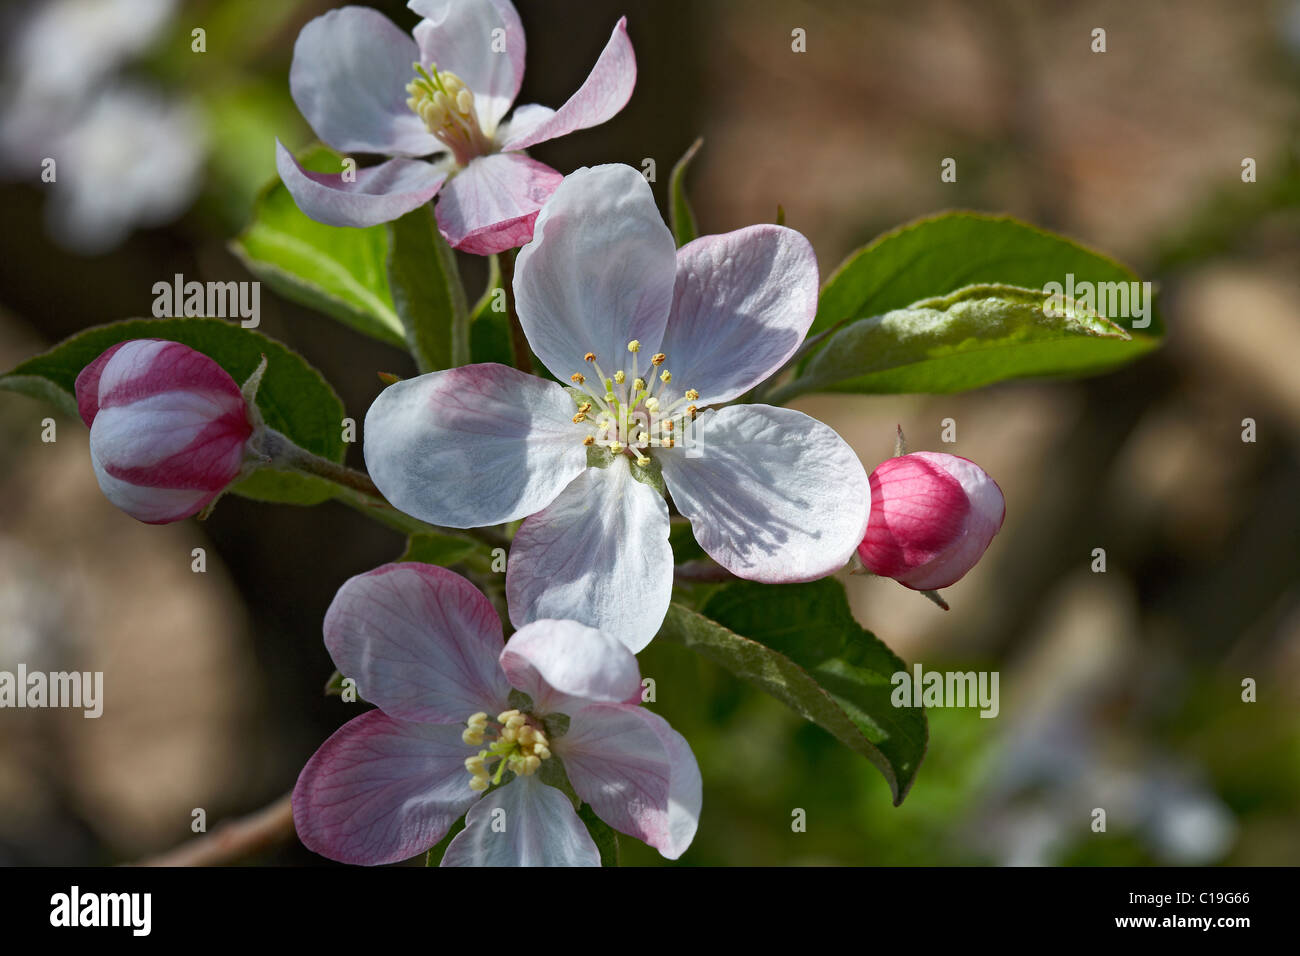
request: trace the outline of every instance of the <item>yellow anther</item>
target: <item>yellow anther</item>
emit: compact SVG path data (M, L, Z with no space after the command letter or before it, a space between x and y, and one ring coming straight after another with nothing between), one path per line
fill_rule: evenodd
M624 447L621 443L617 441L613 441L609 446L610 451L614 453L618 453L622 451Z
M641 344L639 340L633 340L629 341L627 348L629 352L635 353L639 352Z
M595 353L590 351L584 354L584 360L590 363L595 361L596 357Z
M582 444L585 446L590 446L594 444L595 439L593 435L588 435L584 437Z
M636 462L639 466L644 467L648 466L650 463L650 459L645 456L637 456Z
M666 370L661 373L659 377L661 381L666 384L671 382L672 378L671 371Z
M675 440L671 437L667 437L662 440L662 447L671 448L675 446Z
M590 411L592 407L592 403L588 401L585 401L578 406L578 411L585 413Z
M620 370L615 373L613 378L614 382L621 384L625 382L626 376L625 371Z
M517 710L505 721L506 727L518 729L526 724L526 718Z
M483 742L484 737L482 731L467 728L462 733L462 741L469 746L480 746Z
M571 375L571 380L577 384L582 385L585 381L585 376L581 373L575 373Z
M644 443L648 441L650 437L648 433L644 431L638 433L637 439L638 443Z
M478 755L473 755L465 759L464 764L466 769L473 774L477 775L479 771L484 769L484 756L480 754Z
M635 378L633 385L635 390L640 391L645 391L646 387L646 383L644 379L640 378Z
M551 753L548 747L544 743L534 744L534 754L542 760L548 759L551 757Z
M469 716L467 723L471 726L485 727L489 716L484 712L479 712Z
M532 775L540 768L541 760L537 755L531 755L521 760L523 775Z
M474 791L479 792L485 791L488 788L490 780L486 777L473 777L469 783L469 788Z
M659 398L651 397L645 400L645 408L652 413L658 411L660 404Z
M500 732L500 740L511 743L515 742L519 731L515 728L507 726Z
M526 746L531 743L534 737L534 730L531 726L525 725L519 728L517 739L520 744Z
M666 354L661 352L653 355L651 360L653 365L656 366L662 365L666 360Z
M698 391L694 389L688 389L685 393L685 398L690 401L698 400L700 396Z
M586 414L582 412L578 412L571 419L573 423L578 424L582 422L587 418Z
M473 112L474 102L473 93L469 90L464 88L457 91L455 100L457 111L468 118Z
M496 719L498 723L506 723L511 718L520 715L520 711L516 709L511 709L498 714Z
M697 417L698 410L696 406L692 405L687 408L687 412L693 420Z

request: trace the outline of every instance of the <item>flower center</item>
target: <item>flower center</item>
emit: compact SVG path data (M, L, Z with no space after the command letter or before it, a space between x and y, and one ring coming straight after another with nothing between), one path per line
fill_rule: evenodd
M580 403L572 422L584 426L583 445L607 448L610 452L631 454L641 466L650 464L644 450L653 447L674 447L686 422L696 418L699 392L691 387L677 397L671 372L663 367L667 359L665 353L655 353L643 373L639 366L640 341L633 340L626 345L630 357L629 370L621 367L608 376L598 363L595 352L587 352L584 359L597 373L594 383L582 372L575 372L570 379L591 398Z
M490 153L492 145L480 127L475 110L473 94L457 75L448 71L439 71L433 62L427 69L417 61L412 65L418 76L406 86L408 107L421 118L429 132L442 142L452 153L458 165L465 166L472 158Z
M482 746L486 739L490 741L487 747L465 760L465 766L471 777L469 789L480 792L486 790L490 784L499 784L506 768L520 776L526 776L537 772L543 761L551 757L548 740L541 727L515 708L497 715L496 721L489 721L487 713L479 712L469 717L461 739L469 746Z

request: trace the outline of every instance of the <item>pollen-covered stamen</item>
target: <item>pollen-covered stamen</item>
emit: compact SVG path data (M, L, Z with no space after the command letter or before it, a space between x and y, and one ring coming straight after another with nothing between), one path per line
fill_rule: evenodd
M465 759L465 767L471 777L469 788L480 793L491 785L499 784L506 770L523 777L537 772L543 761L551 757L548 740L542 728L535 718L514 709L499 714L495 721L489 721L485 713L474 714L468 720L462 739L471 746L482 746L486 734L494 732L494 737L486 748Z
M456 74L439 70L433 62L426 68L417 61L412 65L417 75L406 87L408 107L421 118L429 132L442 142L452 153L458 165L463 166L474 158L492 152L492 143L480 127L475 108L474 95Z
M604 392L588 383L582 372L575 372L570 379L592 397L592 402L581 401L573 418L574 424L586 424L595 431L588 431L581 439L583 446L599 446L615 454L627 453L642 466L650 463L644 449L657 447L674 448L681 440L674 433L678 424L694 417L696 406L682 407L699 399L699 392L692 388L679 393L673 385L673 374L665 367L668 357L664 352L653 353L644 374L638 368L639 340L630 340L626 347L631 357L630 368L615 368L613 375L607 375L600 365L594 352L585 353L582 360L595 370ZM591 409L597 405L600 411L594 422L589 422Z

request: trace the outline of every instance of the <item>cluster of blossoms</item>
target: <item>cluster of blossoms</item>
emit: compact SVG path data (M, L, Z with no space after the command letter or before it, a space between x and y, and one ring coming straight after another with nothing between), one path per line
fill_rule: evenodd
M323 622L325 647L371 709L345 724L307 761L293 794L294 823L304 845L334 860L374 865L406 859L436 844L462 815L467 825L449 844L442 865L599 865L600 853L576 809L584 802L606 823L676 859L694 837L701 804L701 777L689 745L663 719L640 706L641 680L635 656L661 628L674 586L667 496L713 561L737 577L769 583L809 581L838 571L857 553L866 568L920 590L946 587L970 570L1002 523L1003 497L987 474L963 458L923 453L893 458L868 476L851 448L831 428L793 409L737 402L794 358L817 312L819 274L810 242L782 225L754 226L676 246L642 174L624 165L584 168L564 177L524 156L526 146L608 119L628 100L635 78L635 62L622 20L585 85L558 112L525 105L503 122L519 88L524 52L519 18L507 0L411 1L422 19L412 40L374 11L347 7L311 21L298 38L291 77L294 98L320 137L337 148L398 156L346 180L304 171L280 145L279 172L304 212L324 222L355 227L395 218L442 192L436 219L450 244L470 253L500 252L520 245L511 292L527 344L557 382L497 364L468 364L396 382L379 394L366 415L364 454L370 477L393 507L437 526L466 529L521 521L510 547L504 591L514 633L507 641L494 605L465 578L431 564L390 564L350 579L340 588ZM137 340L113 346L84 369L75 385L96 475L108 499L141 521L169 522L199 513L253 467L282 465L283 436L264 427L255 402L259 372L242 388L213 360L177 342Z
M620 20L587 79L558 111L535 104L518 105L507 120L524 73L525 38L518 14L508 0L410 0L408 6L423 18L409 37L379 12L363 7L342 7L306 24L295 45L289 83L294 100L320 140L340 152L376 153L394 158L350 175L305 171L283 145L277 142L277 165L281 178L303 212L322 223L340 226L368 226L391 221L437 197L436 216L440 231L454 248L480 255L502 252L528 242L538 211L562 179L561 174L524 154L529 147L608 121L627 104L636 82L636 63L624 20Z

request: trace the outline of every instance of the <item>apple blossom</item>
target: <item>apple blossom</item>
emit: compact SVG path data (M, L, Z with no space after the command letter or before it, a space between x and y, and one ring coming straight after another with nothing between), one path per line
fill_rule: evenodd
M397 862L429 849L468 811L465 829L449 843L442 865L599 865L599 851L561 786L566 777L573 790L606 823L655 847L667 858L676 859L693 840L702 799L699 769L687 742L659 716L639 706L642 682L634 655L613 637L569 620L532 622L503 643L501 622L488 599L460 575L432 565L397 562L354 577L341 586L324 619L325 644L341 672L355 681L358 695L377 706L344 725L309 759L295 786L292 802L296 832L307 848L337 861L367 865Z
M857 551L864 565L877 575L893 578L913 590L930 591L952 585L966 574L978 561L1001 526L1005 515L1005 501L997 484L976 464L962 457L942 453L918 452L891 458L880 464L870 475L871 507L866 533Z
M116 344L85 367L74 382L79 413L89 428L91 460L100 488L114 505L141 521L154 524L174 522L201 512L240 474L250 454L248 443L258 423L237 383L215 361L181 343L143 338Z
M521 325L534 351L557 378L573 382L574 390L501 365L483 364L430 373L392 385L380 394L365 417L365 457L372 478L394 507L436 524L464 529L526 518L512 542L505 581L511 620L517 627L542 618L571 618L604 630L638 651L655 636L668 608L673 576L668 513L659 477L706 552L735 576L766 582L805 581L825 576L848 562L865 529L871 495L864 470L849 446L830 428L795 410L758 405L718 406L740 396L784 365L802 341L817 308L818 273L813 250L803 235L781 226L762 225L697 240L676 251L644 178L630 166L612 165L580 170L566 178L538 217L534 239L519 254L514 285Z
M299 206L311 218L334 226L367 226L393 220L440 195L436 209L438 227L451 246L476 255L500 252L528 242L538 210L561 180L561 174L521 152L539 143L608 121L624 107L635 85L636 65L624 18L619 21L587 80L558 111L534 104L518 106L508 121L503 120L518 93L524 69L525 40L519 16L508 0L410 0L408 6L424 18L408 37L380 12L347 5L314 19L303 28L296 43L290 77L292 97L319 138L341 152L366 152L395 157L346 177L304 171L284 146L277 142L277 164L281 178Z

